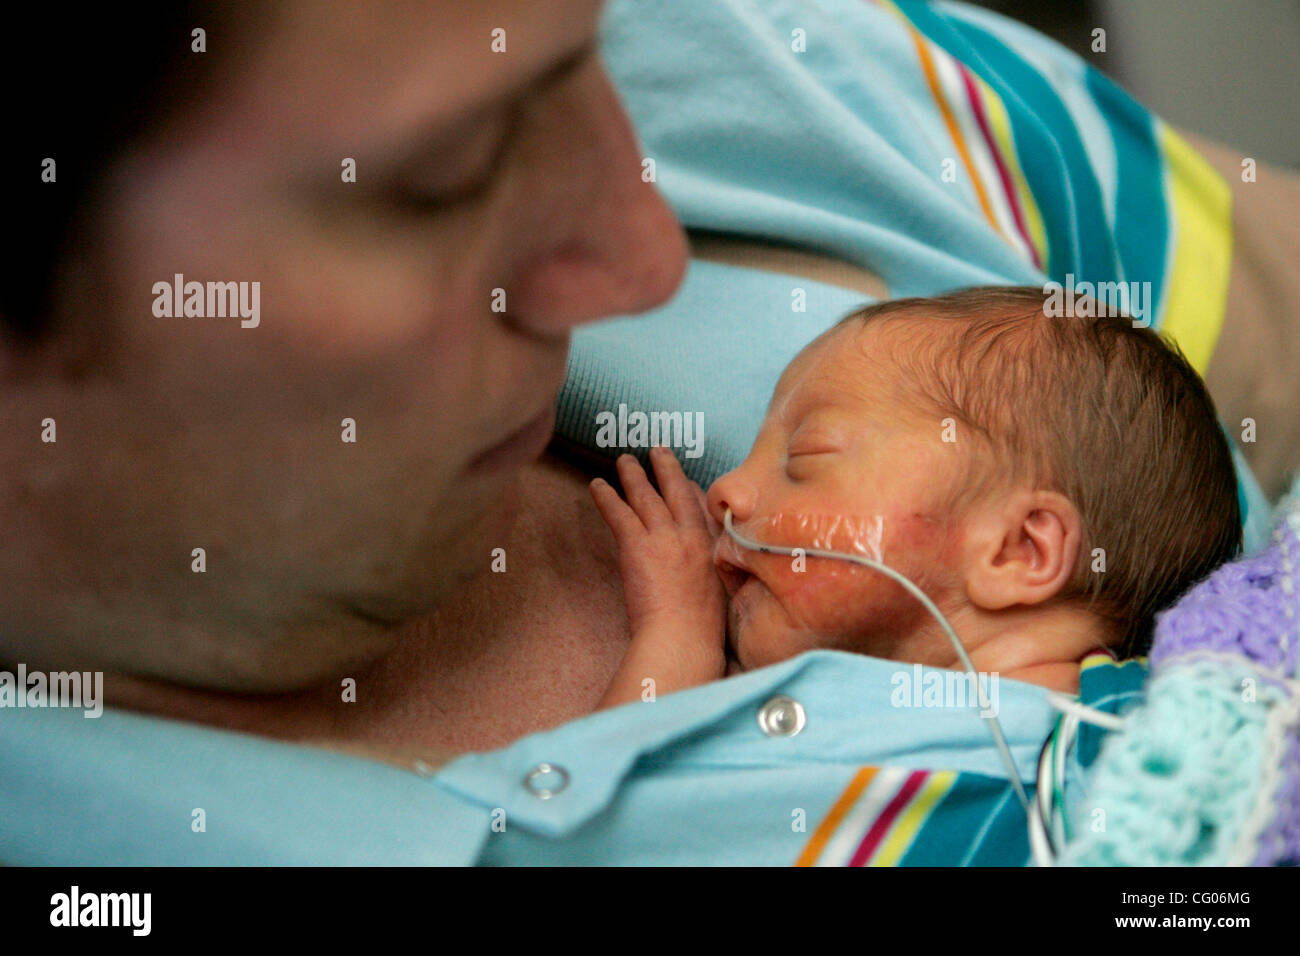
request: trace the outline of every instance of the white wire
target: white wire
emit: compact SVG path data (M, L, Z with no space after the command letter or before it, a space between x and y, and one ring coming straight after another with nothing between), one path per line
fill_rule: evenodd
M1037 776L1036 799L1029 815L1029 825L1028 834L1032 854L1036 865L1043 867L1053 866L1055 862L1055 855L1052 842L1048 836L1048 830L1053 814L1051 788L1043 786L1044 764L1050 760L1049 747L1044 747L1037 764Z
M1111 731L1122 731L1126 728L1124 718L1084 705L1075 699L1059 693L1048 691L1047 702L1065 715L1056 734L1055 758L1049 771L1039 762L1036 790L1039 800L1034 809L1039 819L1031 818L1030 839L1035 861L1040 866L1055 865L1050 842L1035 835L1034 826L1050 828L1057 846L1065 846L1064 807L1055 806L1055 795L1058 788L1064 790L1066 756L1075 743L1080 724L1087 723Z
M1034 806L1030 811L1028 835L1032 854L1036 865L1042 867L1050 867L1055 865L1055 857L1046 836L1046 828L1042 820L1038 807Z
M1049 691L1047 697L1049 703L1057 709L1074 717L1079 721L1114 731L1121 731L1125 729L1125 722L1123 718L1082 704L1077 700L1055 691Z
M794 556L797 549L802 555L845 561L874 569L899 583L935 618L949 639L967 672L971 675L980 707L983 712L979 716L989 721L989 727L1010 781L1021 805L1031 822L1031 842L1034 834L1034 812L1020 778L1019 772L997 719L993 713L978 675L964 647L946 618L923 591L900 573L882 563L863 556L814 548L791 548L766 544L749 539L733 528L731 508L727 507L724 516L724 528L732 540L746 549L766 553Z
M1055 755L1052 784L1052 806L1055 811L1055 800L1058 786L1063 795L1066 771L1066 755L1074 743L1079 724L1079 717L1073 713L1066 714L1061 726L1060 738L1056 741L1053 749ZM1066 841L1065 824L1065 808L1060 808L1061 812L1049 817L1056 846L1064 846Z

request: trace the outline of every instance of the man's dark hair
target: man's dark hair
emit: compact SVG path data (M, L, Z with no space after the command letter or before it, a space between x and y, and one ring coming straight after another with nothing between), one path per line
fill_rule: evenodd
M7 13L0 51L0 74L5 92L5 219L8 232L0 281L0 328L19 338L38 338L50 322L51 301L61 260L107 169L138 137L197 92L201 78L211 74L213 52L191 52L191 30L203 27L211 43L218 24L204 4L163 0L142 0L129 4L84 4L35 3ZM55 160L55 182L42 182L42 165L47 158Z

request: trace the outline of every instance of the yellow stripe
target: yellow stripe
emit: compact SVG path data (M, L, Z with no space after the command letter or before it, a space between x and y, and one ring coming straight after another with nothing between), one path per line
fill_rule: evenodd
M1161 122L1159 126L1161 146L1167 160L1170 202L1174 225L1174 259L1168 282L1162 332L1174 340L1198 372L1204 376L1222 329L1225 315L1233 245L1231 189L1215 170L1180 137Z
M1019 162L1012 135L1009 117L1000 97L977 75L975 79L986 107L991 128L1012 179L1030 237L1036 248L1043 269L1046 270L1049 259L1049 247L1044 221Z
M818 827L795 863L795 867L809 867L813 866L836 829L875 776L878 768L867 767L859 770Z
M1144 656L1128 658L1117 661L1107 654L1099 652L1094 654L1090 654L1083 659L1080 665L1081 672L1101 666L1107 666L1122 667L1129 663L1147 664L1148 658Z
M899 817L883 842L867 865L874 866L897 866L915 838L933 808L952 786L956 778L956 771L939 771L931 774L927 783L912 800L908 808Z
M1091 653L1084 657L1080 664L1080 668L1081 672L1091 669L1098 666L1112 665L1117 663L1113 657L1103 652Z

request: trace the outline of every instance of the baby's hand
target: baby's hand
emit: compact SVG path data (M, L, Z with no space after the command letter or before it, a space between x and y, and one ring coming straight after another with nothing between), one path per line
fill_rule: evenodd
M636 458L623 454L616 464L627 501L600 478L591 482L591 492L599 511L616 538L633 643L624 667L639 667L647 673L625 675L630 679L652 677L664 692L722 677L725 666L725 591L712 563L712 545L701 488L686 477L674 454L664 446L651 449L651 462L663 496L656 492Z
M712 564L712 542L700 487L687 478L672 451L664 447L651 448L651 462L663 496L654 489L637 459L626 453L616 463L626 499L626 503L608 483L598 478L591 483L591 491L598 509L616 538L629 618L633 632L654 621L687 617L718 630L725 624L725 592Z

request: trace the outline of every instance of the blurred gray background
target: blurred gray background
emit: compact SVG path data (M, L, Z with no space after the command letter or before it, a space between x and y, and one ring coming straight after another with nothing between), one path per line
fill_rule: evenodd
M977 4L1023 21L1071 48L1107 74L1173 126L1195 132L1241 150L1243 156L1300 169L1300 0L974 0ZM1091 53L1092 29L1106 29L1106 53Z

